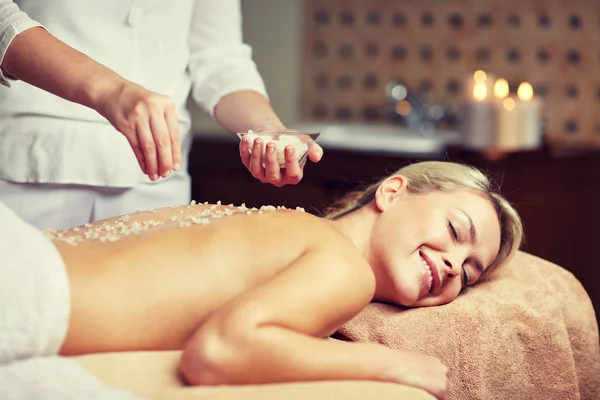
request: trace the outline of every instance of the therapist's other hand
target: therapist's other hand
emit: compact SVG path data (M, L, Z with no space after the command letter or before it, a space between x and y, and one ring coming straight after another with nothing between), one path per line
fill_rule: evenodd
M167 96L150 91L130 81L124 81L101 99L99 112L120 132L127 138L143 172L153 181L169 176L172 170L179 170L181 162L181 150L179 124L173 101Z
M255 138L253 145L251 154L250 152L250 140L245 136L241 141L239 148L242 161L246 167L255 178L264 183L269 183L277 187L281 187L285 185L293 185L299 183L303 176L303 170L307 160L299 164L297 155L293 146L286 146L284 153L285 161L285 168L280 168L275 143L267 143L264 159L265 167L263 167L263 151L264 143L261 138ZM312 162L319 162L323 155L323 149L318 144L314 143L309 150L308 157Z

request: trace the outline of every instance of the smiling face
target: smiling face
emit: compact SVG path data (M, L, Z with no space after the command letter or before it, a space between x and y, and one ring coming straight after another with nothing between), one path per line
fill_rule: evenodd
M463 288L478 281L484 271L495 259L499 251L501 235L499 220L491 202L483 196L470 190L459 189L451 192L433 192L426 194L412 194L406 190L406 180L399 175L385 181L376 192L375 205L379 212L373 227L368 256L378 281L376 299L407 307L432 306L448 303L455 299Z

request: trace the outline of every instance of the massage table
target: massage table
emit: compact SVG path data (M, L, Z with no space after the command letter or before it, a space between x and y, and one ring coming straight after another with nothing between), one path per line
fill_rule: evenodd
M339 340L381 343L397 349L422 352L440 358L450 369L451 399L585 399L600 400L600 358L598 326L590 298L579 281L562 267L520 251L512 260L473 288L469 288L450 304L431 308L403 309L385 304L373 303L341 328L332 339ZM434 398L422 390L392 383L357 381L338 381L241 386L187 387L181 383L177 373L178 351L98 354L74 357L77 363L105 383L149 399L163 400L278 399L370 399L385 400L390 399L425 400Z

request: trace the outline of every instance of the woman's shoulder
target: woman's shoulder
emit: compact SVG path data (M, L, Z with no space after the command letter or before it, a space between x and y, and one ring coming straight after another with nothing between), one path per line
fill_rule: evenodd
M331 253L338 253L354 262L364 264L366 260L352 242L334 227L331 221L308 212L301 208L290 208L270 206L263 206L256 208L245 208L241 210L235 210L238 217L231 221L231 228L249 240L287 248L290 251L327 251Z
M278 213L277 218L280 219L297 235L298 239L303 241L316 250L338 251L346 256L361 262L367 262L356 246L344 235L334 227L330 220L307 212L296 212L294 211L282 212Z

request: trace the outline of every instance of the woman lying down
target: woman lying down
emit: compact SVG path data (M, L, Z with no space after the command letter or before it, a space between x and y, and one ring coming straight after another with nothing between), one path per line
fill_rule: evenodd
M190 385L240 384L324 380L373 380L394 382L421 388L440 398L447 397L448 369L435 358L372 344L346 343L325 339L374 300L410 307L436 306L453 301L466 286L471 286L510 257L519 247L523 229L518 215L508 202L494 192L485 176L473 168L446 162L426 162L409 165L363 192L350 195L323 219L298 210L198 204L140 213L90 224L64 232L45 232L52 239L35 248L22 248L26 255L21 265L0 267L0 292L11 293L2 297L5 322L0 320L0 333L18 338L0 342L0 356L21 359L37 354L77 355L102 352L183 349L180 365L181 376Z

